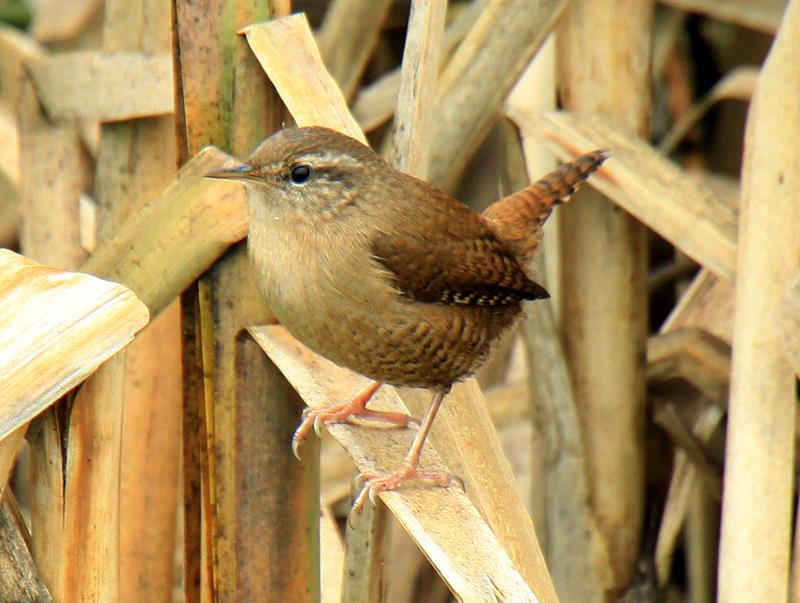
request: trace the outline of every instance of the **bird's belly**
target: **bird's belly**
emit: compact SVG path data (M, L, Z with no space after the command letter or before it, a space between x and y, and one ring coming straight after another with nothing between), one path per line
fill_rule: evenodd
M497 308L429 304L408 301L373 271L378 269L369 262L353 265L355 255L284 257L276 250L267 262L263 257L253 256L259 284L273 313L281 324L306 346L337 364L379 381L401 386L446 388L476 370L489 351L495 337L512 324L520 306ZM342 275L359 275L354 278L343 278Z
M437 306L430 304L415 304L412 312L408 302L398 301L394 306L379 313L361 313L343 308L321 307L306 313L304 319L290 309L277 317L295 337L313 350L339 365L379 381L399 386L434 388L447 388L457 381L472 374L486 357L496 336L512 323L517 312L512 310L503 316L491 316L458 308Z

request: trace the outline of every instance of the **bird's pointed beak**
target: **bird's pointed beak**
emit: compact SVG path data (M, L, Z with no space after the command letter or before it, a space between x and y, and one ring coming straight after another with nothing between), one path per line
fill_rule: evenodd
M205 174L205 177L211 178L235 180L246 180L250 178L254 175L254 170L252 165L248 163L244 163L236 165L217 169Z

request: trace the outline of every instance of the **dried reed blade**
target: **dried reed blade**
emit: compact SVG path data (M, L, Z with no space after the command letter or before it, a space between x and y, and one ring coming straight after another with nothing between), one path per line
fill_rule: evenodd
M125 287L83 274L66 272L43 266L7 250L0 250L0 325L5 343L0 361L0 439L22 425L81 382L103 362L130 342L134 334L147 324L149 317L146 307Z
M170 55L166 53L149 54L133 52L104 53L99 51L77 51L50 55L28 63L28 67L36 87L39 99L50 116L55 119L74 119L110 122L173 113L172 63Z

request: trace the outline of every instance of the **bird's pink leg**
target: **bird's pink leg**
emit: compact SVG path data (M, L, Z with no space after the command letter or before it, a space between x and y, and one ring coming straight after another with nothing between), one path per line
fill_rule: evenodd
M307 435L312 428L319 434L321 425L329 423L351 422L351 419L365 419L369 421L374 421L399 427L406 427L412 419L407 414L374 410L366 408L367 404L381 386L381 382L376 381L372 383L349 402L322 409L306 409L303 413L303 420L295 432L292 441L292 449L295 455L299 458L298 450Z
M368 497L373 502L378 492L396 489L403 483L411 480L428 482L441 487L446 487L455 483L464 488L463 480L453 474L446 472L420 471L419 467L420 457L425 441L430 430L437 412L445 396L445 392L436 392L425 417L400 468L390 473L369 473L361 474L358 479L363 485L353 504L352 512L357 513L362 509Z

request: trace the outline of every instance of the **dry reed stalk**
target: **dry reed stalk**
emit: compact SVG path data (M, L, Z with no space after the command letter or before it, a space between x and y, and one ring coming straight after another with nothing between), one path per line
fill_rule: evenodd
M320 523L320 551L321 555L320 564L321 586L321 603L341 603L343 588L343 572L345 554L344 543L336 520L329 506L323 506Z
M109 122L168 114L173 112L172 67L170 57L161 47L157 53L155 47L148 52L123 51L121 46L115 51L81 51L48 55L29 63L28 67L40 101L51 118L57 120L89 120Z
M120 402L124 386L125 358L124 352L108 360L78 391L68 419L68 453L64 467L64 536L61 563L63 594L59 599L67 602L90 601L119 601L120 560L119 555L119 476L122 428L122 408Z
M21 69L16 101L20 150L20 189L22 226L19 237L23 252L33 258L58 267L77 268L86 255L81 246L78 216L78 201L88 179L88 161L82 149L75 123L55 123L46 118L37 98L33 84L26 70ZM64 560L65 466L61 439L47 437L59 429L54 411L46 411L36 419L35 424L42 427L31 441L31 472L40 478L31 483L31 512L34 524L32 537L33 555L43 579L56 600L64 599ZM40 57L42 52L25 47L20 63ZM23 426L13 437L21 441L25 430ZM5 483L6 475L0 475L0 480Z
M10 26L0 25L0 121L0 247L10 247L16 243L20 226L20 153L17 121L15 112L22 74L22 64L30 58L37 56L43 52L30 38ZM0 457L6 456L0 451Z
M511 558L542 601L556 600L531 522L517 491L510 468L503 454L480 392L472 381L454 388L451 397L452 403L446 403L440 412L431 435L431 440L450 468L464 479L470 496L497 534ZM362 140L363 136L343 103L343 98L322 65L304 16L294 16L271 23L251 27L245 30L252 47L299 125L328 125ZM420 414L429 402L429 395L403 394L403 400L413 413ZM300 68L310 76L302 79L292 77ZM415 534L426 542L427 536Z
M684 535L686 547L688 586L688 603L713 603L716 589L717 544L719 540L719 504L706 489L698 486L691 489Z
M800 144L786 133L800 130L800 108L796 101L800 91L800 1L791 0L762 71L748 116L742 173L742 204L739 230L733 363L726 450L725 475L719 570L719 601L784 601L788 595L793 495L796 403L795 376L780 352L780 343L773 327L773 310L800 267L800 154Z
M53 599L38 574L29 550L29 544L26 540L27 529L11 494L7 490L0 505L0 600L7 601L35 601L39 603L52 603Z
M289 109L298 126L333 124L338 130L366 144L366 138L347 108L345 100L335 81L325 68L319 50L315 44L306 17L301 14L246 28L244 32L251 48L272 83ZM313 73L315 77L298 78L294 76L299 68L305 73ZM327 102L310 102L316 95L325 98Z
M558 223L546 227L545 247L535 261L534 272L538 278L545 278L548 291L553 295L553 302L530 304L524 329L528 350L528 373L531 390L530 400L534 431L532 462L540 465L534 472L532 496L540 508L538 516L534 513L534 523L542 539L548 565L559 595L565 601L602 601L603 585L609 581L610 561L605 557L595 519L588 504L588 490L586 461L569 373L554 314L560 295L559 265L552 261L544 268L550 258L557 255L558 237L551 236ZM552 110L555 105L555 46L552 42L543 47L506 101L506 113L531 115L543 110ZM522 130L522 141L529 177L534 180L553 169L553 157L540 142Z
M315 600L319 594L318 491L312 445L306 452L308 461L300 468L286 443L299 419L299 402L295 394L243 329L249 324L264 324L271 317L255 285L244 246L239 245L218 261L201 283L200 316L204 372L209 378L206 384L206 429L209 435L207 487L211 497L211 514L203 516L203 530L210 530L213 567L213 595L221 600ZM247 0L232 3L212 2L203 6L181 0L176 3L183 105L188 154L196 152L203 144L214 143L243 158L281 123L281 108L261 69L236 29L289 11L282 3ZM220 76L208 78L209 69Z
M646 272L646 231L633 218L617 210L597 193L585 188L560 214L561 237L570 241L561 247L562 303L561 314L565 349L569 363L586 452L591 505L611 563L611 582L605 585L608 592L625 588L632 580L638 559L644 506L644 460L641 454L644 431L644 376L642 363L647 325ZM646 132L650 109L649 102L652 1L616 2L605 0L577 0L571 3L558 30L559 83L565 108L575 111L597 112L614 118L628 131L641 133Z
M425 1L417 0L412 3L403 58L393 137L393 150L391 162L395 168L424 179L428 170L428 160L432 144L431 128L433 115L432 99L435 95L440 58L440 54L447 3L443 0Z
M379 603L384 600L383 595L386 589L383 570L386 563L387 533L390 517L383 502L378 500L376 504L369 504L358 514L348 519L345 535L346 548L343 563L342 596L341 600L350 603ZM387 573L387 579L391 580L391 575Z
M198 287L196 282L181 294L182 328L183 411L182 434L183 438L182 473L182 487L183 507L179 514L179 520L182 524L183 545L182 549L183 593L184 603L200 603L204 589L207 594L212 590L207 581L203 584L203 579L210 580L212 571L203 572L203 561L209 558L203 554L202 514L210 511L204 504L208 500L207 490L203 491L202 482L209 483L207 465L208 455L206 434L204 429L205 419L203 410L205 397L203 374L199 310ZM205 535L210 535L210 530L206 530Z
M535 53L539 49L566 5L566 0L513 0L503 3L488 3L478 19L450 60L442 73L436 97L435 112L437 119L433 125L432 138L435 142L432 151L429 178L433 184L446 187L451 186L494 122L505 98Z
M559 157L570 160L578 154L598 147L612 149L612 157L604 166L603 174L593 180L593 187L694 259L724 278L731 280L735 269L736 245L736 211L712 191L662 156L643 140L621 130L621 124L595 115L556 112L536 116L512 115L519 126L546 141ZM569 208L582 205L570 203Z
M400 88L401 72L401 66L380 76L376 81L360 89L357 96L353 102L351 110L361 129L366 132L370 132L391 119L398 104L398 96ZM440 66L448 59L453 51L472 27L485 6L485 0L472 0L466 7L462 4L450 5L448 9L448 17L458 7L457 14L451 18L444 32L440 52L441 61Z
M492 600L493 596L516 602L557 600L553 597L546 599L535 591L543 585L527 584L487 523L482 519L474 505L458 487L450 488L406 488L380 493L380 497L422 549L458 599L468 601ZM252 327L250 332L278 366L310 407L320 408L330 404L331 400L346 399L366 383L364 378L339 367L309 351L295 340L281 327ZM408 446L407 430L366 430L344 424L334 424L327 427L330 432L346 449L361 471L380 471L394 467ZM391 388L381 388L375 396L374 408L397 411L403 409L398 396ZM423 469L441 470L446 467L434 449L428 444L423 455ZM483 478L488 479L489 475L484 468Z
M733 23L740 26L749 27L767 33L774 33L780 24L783 11L786 5L786 0L728 0L721 2L714 0L663 0L663 3L686 11L704 14L714 19Z
M658 583L663 587L668 583L674 549L690 508L694 491L702 489L702 484L698 484L698 470L686 452L680 449L676 449L673 461L673 469L666 501L661 520L655 554L655 559ZM693 428L693 436L706 443L723 420L724 411L718 406L709 406L698 418Z
M503 440L513 427L529 420L527 401L529 388L525 381L516 381L511 383L495 386L486 391L486 401L492 422ZM323 432L321 466L320 468L322 505L332 505L346 497L350 497L354 467L352 460L339 445ZM535 525L541 525L534 520Z
M72 40L78 36L87 26L102 5L102 0L76 0L66 3L56 0L44 0L37 4L33 22L31 26L31 32L34 38L43 43Z
M796 375L800 378L800 272L798 274L775 310L775 328L779 335L785 357L792 367Z
M159 316L126 351L123 389L102 404L120 403L122 427L120 444L119 490L119 529L120 600L167 601L172 596L181 416L180 324L177 306L173 305ZM138 2L106 2L104 12L103 50L98 62L103 63L123 57L138 61L141 76L127 80L127 85L107 88L125 96L126 102L122 103L106 94L98 99L99 116L112 111L120 122L103 124L99 143L94 191L98 199L98 239L104 240L112 236L122 222L169 182L175 174L175 129L172 115L142 118L146 105L136 103L138 98L162 104L164 109L172 111L172 71L168 53L170 49L170 5L168 0L150 0ZM81 436L91 429L104 429L97 424L79 429ZM98 74L101 86L111 85ZM80 93L85 105L87 89Z
M385 18L392 4L391 0L332 0L327 9L323 23L317 35L319 50L328 71L337 83L345 98L351 98L358 86L359 81L377 41Z

